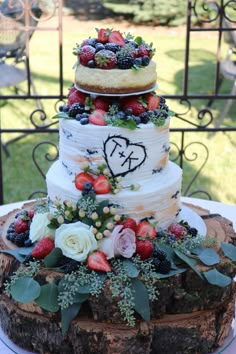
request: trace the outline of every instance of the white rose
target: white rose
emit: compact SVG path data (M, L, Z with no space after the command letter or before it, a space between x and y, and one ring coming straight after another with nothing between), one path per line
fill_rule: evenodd
M81 222L75 222L77 223L65 224L61 225L55 232L55 247L61 248L63 255L77 261L85 261L89 253L97 249L97 242L92 231L93 228Z
M48 213L36 213L33 218L30 226L30 230L29 237L33 243L42 239L46 237L50 237L50 238L54 239L55 230L49 229L47 225L49 224L48 215Z

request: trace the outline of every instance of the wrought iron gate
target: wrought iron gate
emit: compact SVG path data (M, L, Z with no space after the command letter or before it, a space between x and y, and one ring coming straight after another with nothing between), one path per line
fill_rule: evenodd
M3 118L4 111L3 106L15 101L21 105L29 101L35 103L35 108L29 113L27 127L15 128L12 124L8 127L0 125L0 140L2 148L0 152L0 204L4 204L4 181L3 154L11 159L9 148L10 144L14 144L21 139L27 139L28 135L42 137L42 141L36 143L32 152L32 160L44 180L46 175L37 159L37 151L43 147L47 147L44 157L51 162L57 158L57 151L56 142L44 141L43 136L56 135L55 141L58 133L57 122L49 119L42 102L47 99L55 103L55 112L58 106L66 97L65 90L65 79L63 75L63 0L57 0L51 1L50 7L47 12L41 13L40 8L41 1L24 0L26 1L9 0L0 2L0 108L0 118ZM179 135L179 143L171 142L171 159L177 163L183 168L186 161L190 164L199 158L198 154L192 150L196 145L201 146L204 152L197 170L189 177L181 194L189 196L196 195L211 199L209 192L201 188L194 189L194 184L207 164L209 155L208 147L197 138L203 133L208 135L223 132L236 132L236 126L225 126L223 120L229 107L236 97L236 90L234 86L231 92L226 94L220 93L220 88L223 77L229 77L234 83L234 62L231 57L236 43L236 35L235 31L236 17L234 13L236 9L236 1L187 0L186 5L186 36L183 77L182 86L178 93L165 95L171 107L171 102L179 102L178 109L175 114L181 124L171 129L171 133ZM46 37L48 32L55 32L58 44L57 60L58 64L58 93L38 92L31 69L30 41L35 31L40 32ZM189 87L190 77L189 59L191 54L191 37L197 32L203 35L214 32L217 39L217 44L214 62L214 84L211 92L191 92ZM4 88L15 85L15 81L9 84L10 74L5 74L9 71L13 73L14 80L19 73L19 79L26 82L26 89L23 93L17 91L13 93ZM16 42L19 38L24 38L23 46L18 43L18 47L7 47L2 40L1 36L6 37L14 31ZM212 108L217 101L227 103L220 118L216 118ZM189 119L189 115L197 100L202 100L203 103L193 119ZM46 190L29 191L25 198L38 196L46 194ZM227 41L228 55L225 61L221 63L222 49ZM19 171L20 177L24 179L24 172L23 168ZM20 76L25 71L26 77ZM3 6L8 2L8 8ZM190 140L185 138L191 136ZM6 24L10 19L10 23Z

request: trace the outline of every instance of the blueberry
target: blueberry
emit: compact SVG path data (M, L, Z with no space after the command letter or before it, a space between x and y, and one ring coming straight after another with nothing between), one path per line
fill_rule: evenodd
M85 118L81 118L80 123L81 125L85 125L89 123L89 119L84 117Z
M149 57L145 55L145 56L142 57L142 65L144 66L148 66L150 62L150 61Z
M138 66L139 67L143 66L142 65L142 58L138 57L140 58L135 58L134 61L134 65Z
M32 242L31 239L28 239L24 241L24 245L25 247L29 247L32 246Z
M141 118L138 116L133 116L134 123L135 122L138 126L141 122Z
M82 118L88 118L89 114L85 112L84 111L81 115Z
M133 114L133 110L130 108L129 108L125 110L125 115L127 115L128 116Z
M97 39L95 38L91 38L87 40L87 45L89 45L93 47L96 47L97 41Z
M88 67L91 68L95 68L96 66L95 61L93 60L89 60L87 64Z
M65 105L60 105L59 108L59 112L63 112L64 106Z
M100 42L95 45L96 52L100 51L101 50L105 49L105 46L101 43Z
M147 113L148 112L145 112L140 115L141 123L146 124L149 122L149 117Z
M125 119L126 117L125 113L122 111L118 111L117 113L117 117L120 119Z
M75 118L78 122L79 121L82 119L82 115L83 114L80 113L76 114Z
M92 183L90 182L85 182L83 186L84 190L89 191L92 189Z
M63 108L63 112L67 113L69 110L69 109L68 105L64 105Z

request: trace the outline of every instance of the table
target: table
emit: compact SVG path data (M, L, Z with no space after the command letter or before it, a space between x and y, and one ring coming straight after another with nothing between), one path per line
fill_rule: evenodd
M234 229L236 230L236 206L232 205L225 204L213 201L205 200L194 198L190 198L182 197L182 201L191 204L207 209L212 213L220 214L233 222ZM13 353L18 354L33 354L18 347L8 339L6 335L0 330L0 354L11 354ZM236 321L233 321L231 333L224 343L223 347L218 349L214 354L236 354ZM0 216L4 215L10 211L18 208L22 206L25 202L19 202L0 206Z

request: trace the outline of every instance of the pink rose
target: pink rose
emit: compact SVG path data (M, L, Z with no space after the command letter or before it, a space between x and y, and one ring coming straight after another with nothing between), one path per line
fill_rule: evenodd
M120 255L126 258L131 258L134 253L135 253L136 249L136 237L134 231L128 228L123 229L123 225L117 225L113 230L111 235L107 237L105 237L99 241L98 242L98 249L106 254L108 260L109 259L110 259Z

